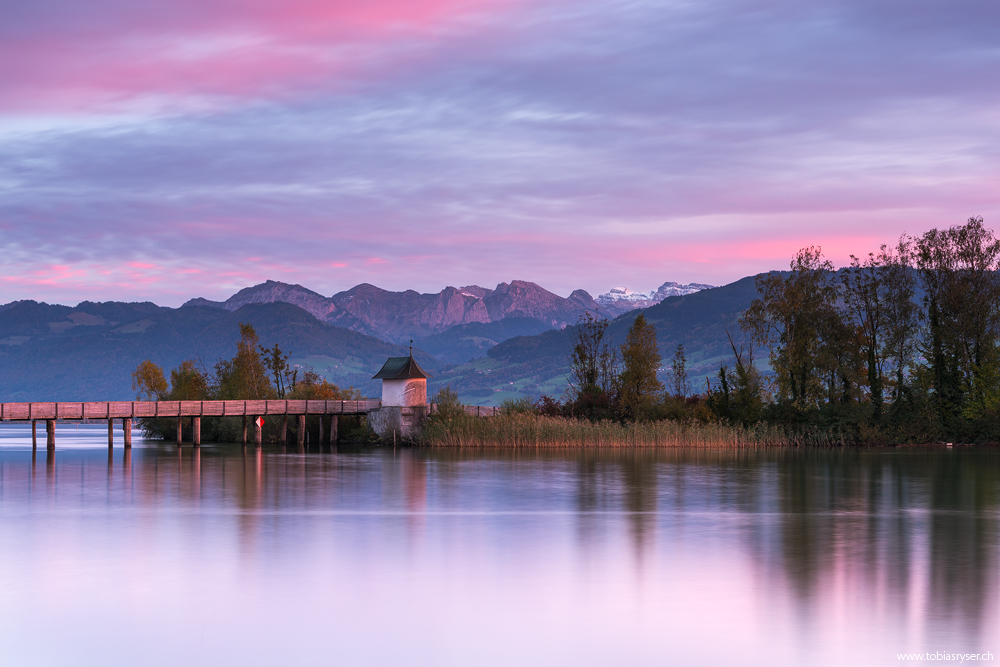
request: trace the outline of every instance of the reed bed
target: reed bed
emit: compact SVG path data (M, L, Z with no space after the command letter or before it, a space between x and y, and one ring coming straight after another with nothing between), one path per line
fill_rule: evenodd
M846 444L842 435L815 429L792 430L781 425L758 424L747 427L722 423L709 423L666 421L631 423L623 424L611 421L593 422L582 420L515 413L486 418L459 416L453 419L429 424L422 437L422 444L435 447L504 448L707 448L746 449L770 447L841 446Z

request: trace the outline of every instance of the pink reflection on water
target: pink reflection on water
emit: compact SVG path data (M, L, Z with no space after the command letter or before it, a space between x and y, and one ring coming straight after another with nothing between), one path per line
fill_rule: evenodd
M986 650L996 638L997 504L997 457L983 451L967 464L930 455L849 453L559 452L310 451L286 453L270 448L138 444L132 451L113 450L110 469L105 449L73 446L69 432L38 476L28 447L10 448L0 432L0 558L5 604L0 605L0 635L8 657L78 664L190 663L377 664L882 664L904 650ZM59 627L60 642L43 641L51 627ZM936 494L953 486L977 493Z

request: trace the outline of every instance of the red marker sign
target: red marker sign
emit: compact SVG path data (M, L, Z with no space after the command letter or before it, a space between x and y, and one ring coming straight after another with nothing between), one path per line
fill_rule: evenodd
M259 417L255 420L255 424L259 427L257 428L262 428L264 423L263 417Z

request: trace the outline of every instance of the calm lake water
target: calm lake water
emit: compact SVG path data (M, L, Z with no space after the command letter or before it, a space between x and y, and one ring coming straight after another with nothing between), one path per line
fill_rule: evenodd
M137 440L130 454L106 447L106 426L60 426L54 458L42 446L33 457L27 427L0 426L0 664L21 665L891 665L904 652L1000 653L998 546L1000 519L1000 453L996 450L725 451L465 452L396 449L359 451L206 445L198 449Z

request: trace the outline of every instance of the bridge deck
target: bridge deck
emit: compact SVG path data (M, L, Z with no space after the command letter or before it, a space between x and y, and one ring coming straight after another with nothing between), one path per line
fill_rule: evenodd
M0 419L15 421L50 420L55 419L70 420L197 416L253 416L276 415L362 415L382 407L379 400L366 399L357 401L321 400L272 400L216 401L50 402L13 403L0 403Z

